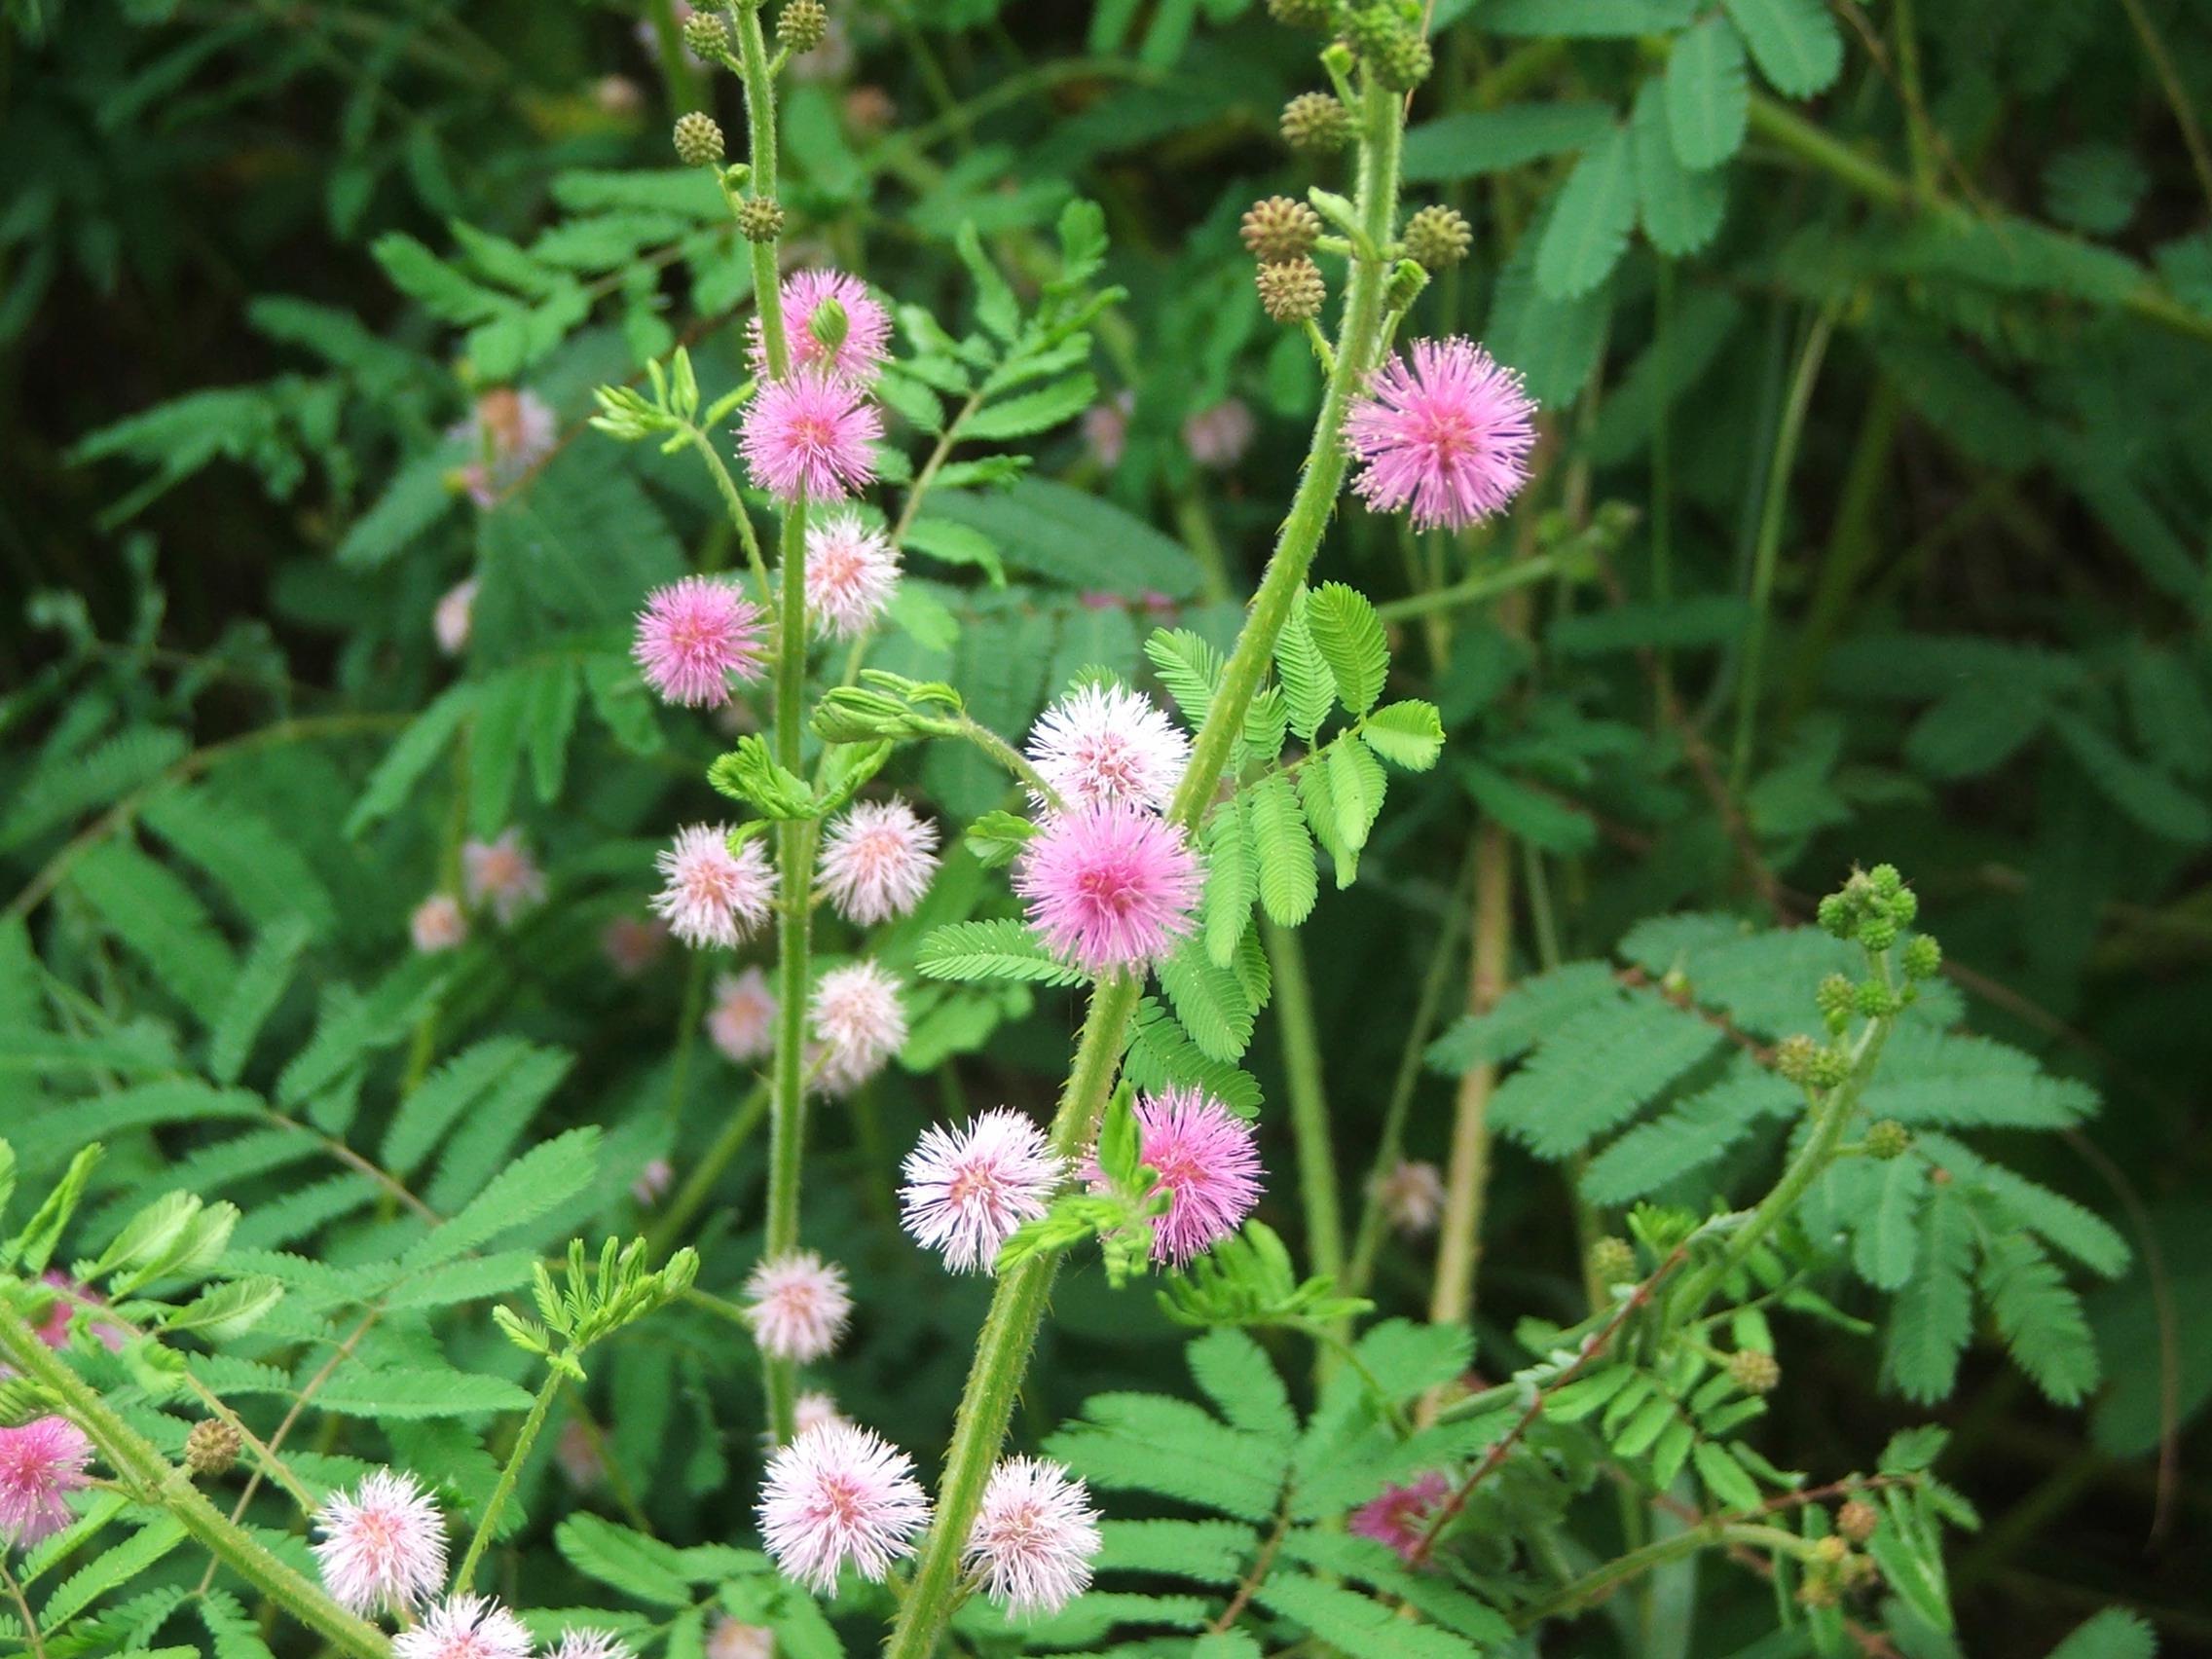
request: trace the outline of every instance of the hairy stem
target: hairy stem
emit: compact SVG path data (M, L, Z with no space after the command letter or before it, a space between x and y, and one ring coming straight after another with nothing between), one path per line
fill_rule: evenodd
M1341 1280L1345 1265L1342 1216L1316 1021L1304 955L1295 932L1263 917L1263 937L1272 967L1273 1000L1278 1016L1309 1252L1313 1271Z
M522 1467L533 1449L561 1384L561 1373L550 1368L518 1433L512 1450L488 1499L467 1549L455 1575L453 1589L455 1594L466 1594L472 1589L475 1569L492 1540L499 1517L512 1495Z
M1436 1322L1466 1319L1472 1312L1485 1190L1487 1186L1490 1137L1487 1114L1495 1080L1495 1066L1486 1061L1474 1065L1462 1076L1456 1104L1437 1264L1429 1316ZM1509 837L1494 821L1485 821L1476 832L1472 959L1468 994L1469 1013L1487 1013L1502 992L1506 978L1511 930L1512 879Z
M1380 347L1386 265L1378 257L1353 262L1346 287L1336 364L1327 384L1299 489L1169 810L1169 817L1194 830L1211 805L1294 600L1310 567L1343 482L1348 461L1339 436L1346 406L1363 385ZM930 1659L955 1604L961 1553L1012 1415L1057 1265L1052 1258L1033 1258L1001 1276L977 1345L940 1485L935 1520L886 1650L889 1659ZM1127 975L1113 975L1095 986L1070 1079L1051 1130L1054 1147L1070 1154L1093 1138L1141 984ZM1403 105L1395 95L1371 83L1359 102L1364 129L1356 205L1371 245L1386 246L1394 226Z

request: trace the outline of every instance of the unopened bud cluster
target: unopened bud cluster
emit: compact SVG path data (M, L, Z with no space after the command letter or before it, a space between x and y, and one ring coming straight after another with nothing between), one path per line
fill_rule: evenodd
M822 0L788 0L777 18L776 35L779 46L796 55L810 52L822 45L828 30L828 16Z
M1917 916L1917 900L1893 865L1881 864L1866 871L1855 871L1840 891L1822 900L1817 917L1823 929L1841 940L1856 940L1869 951L1888 951Z
M216 1477L228 1472L236 1462L240 1444L240 1432L230 1423L218 1419L206 1419L195 1423L189 1431L185 1442L185 1464L191 1475L201 1478Z
M784 223L784 211L780 203L771 198L748 197L738 203L736 218L740 233L751 242L770 242L781 235Z
M1779 1385L1782 1376L1780 1365L1771 1354L1760 1348L1739 1348L1728 1357L1727 1373L1732 1382L1746 1393L1759 1395L1770 1393Z
M1855 1500L1842 1506L1836 1517L1838 1531L1815 1541L1804 1563L1804 1578L1797 1593L1798 1602L1810 1608L1835 1607L1846 1594L1872 1586L1879 1574L1872 1558L1854 1550L1853 1545L1864 1543L1878 1525L1878 1514L1870 1505Z
M686 17L682 26L682 36L684 46L695 57L712 62L722 58L730 52L730 40L726 21L719 11L699 10Z
M1244 246L1260 262L1255 280L1263 309L1274 322L1296 325L1317 316L1327 293L1322 274L1309 256L1323 230L1320 218L1309 204L1278 195L1257 202L1240 219L1239 234Z
M1407 223L1404 238L1406 253L1429 272L1439 271L1457 264L1465 258L1472 245L1472 230L1464 217L1449 205L1435 204L1418 210Z
M1283 111L1279 127L1285 143L1294 151L1311 154L1327 154L1343 150L1352 137L1352 118L1345 106L1333 93L1308 92L1292 98Z
M1637 1275L1638 1263L1635 1247L1627 1240L1611 1235L1595 1239L1589 1249L1588 1262L1591 1274L1600 1284L1609 1286L1633 1280Z
M1848 1054L1840 1049L1823 1044L1808 1036L1795 1035L1783 1040L1775 1049L1774 1063L1776 1071L1787 1080L1808 1089L1824 1091L1836 1088L1849 1076L1851 1062Z
M1347 5L1342 23L1342 38L1355 55L1387 90L1409 92L1426 80L1433 68L1433 52L1425 38L1421 7L1403 0L1381 0L1377 3Z
M674 129L674 147L679 160L687 166L706 166L719 164L725 153L724 136L718 123L711 117L701 112L690 112L679 118Z
M1919 983L1940 972L1942 956L1938 942L1928 936L1901 937L1917 916L1917 899L1894 866L1886 864L1853 873L1842 888L1822 901L1817 913L1820 926L1838 940L1855 941L1877 957L1900 945L1896 958L1901 984L1884 968L1856 982L1843 975L1831 975L1822 981L1816 999L1829 1032L1841 1035L1855 1016L1870 1019L1892 1018L1917 999Z
M1330 26L1335 0L1268 0L1268 11L1273 19L1288 26L1318 31L1325 30Z

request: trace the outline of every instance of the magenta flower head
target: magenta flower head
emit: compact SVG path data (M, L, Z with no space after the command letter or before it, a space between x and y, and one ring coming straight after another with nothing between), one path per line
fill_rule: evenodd
M823 514L806 528L803 579L807 609L819 630L833 638L851 640L865 633L886 609L898 586L901 555L883 533L870 529L852 511Z
M1032 729L1025 753L1041 774L1068 806L1084 806L1118 800L1156 810L1165 807L1182 778L1192 750L1189 738L1149 697L1111 682L1086 683L1047 709Z
M336 1600L357 1613L411 1608L434 1594L444 1581L447 1554L445 1528L435 1502L409 1473L384 1469L371 1472L352 1493L333 1493L313 1519L322 1537L313 1547L325 1586Z
M1051 1151L1046 1136L1025 1115L1007 1107L980 1113L960 1131L930 1125L903 1163L903 1223L920 1244L941 1252L947 1269L960 1273L990 1268L1001 1246L1022 1223L1044 1216L1052 1193L1065 1173L1065 1161Z
M822 1045L818 1073L824 1086L834 1093L848 1093L875 1075L905 1042L909 1026L899 996L899 982L891 974L869 960L835 968L820 976L809 1005L813 1030Z
M761 611L731 583L694 574L653 591L637 620L633 656L646 681L664 700L684 707L719 707L729 699L728 680L754 681L761 678Z
M719 976L714 988L715 1002L707 1016L707 1028L712 1042L729 1060L741 1064L767 1054L773 1048L778 1002L759 966L750 966L742 974Z
M864 385L875 378L889 354L891 319L886 308L870 296L862 279L835 270L812 270L793 274L780 284L784 321L792 364L795 367L815 366ZM843 335L833 347L825 344L815 325L824 303L831 300L843 311ZM767 374L766 351L757 315L751 325L751 357L756 376Z
M1084 1483L1054 1461L1018 1456L998 1462L988 1482L964 1552L964 1563L980 1576L985 1595L1006 1607L1011 1617L1055 1613L1088 1588L1092 1575L1091 1564L1103 1545L1096 1513Z
M749 838L733 853L726 825L698 825L681 829L672 846L656 856L656 864L667 883L651 903L653 910L667 920L675 937L693 947L735 946L767 918L776 891L776 876L757 838Z
M66 1493L86 1487L92 1449L90 1440L76 1424L58 1416L44 1416L13 1427L0 1428L0 1544L29 1545L60 1531L73 1519L65 1501Z
M1429 1472L1410 1484L1389 1486L1375 1498L1351 1513L1346 1527L1350 1533L1382 1542L1409 1561L1415 1557L1436 1508L1448 1498L1452 1489L1448 1478L1440 1472Z
M533 1644L528 1631L514 1614L489 1598L459 1594L433 1606L419 1624L392 1637L392 1650L398 1659L530 1659Z
M1156 1192L1165 1191L1169 1200L1165 1212L1154 1219L1153 1260L1179 1267L1236 1230L1258 1201L1263 1171L1251 1126L1223 1104L1196 1089L1170 1088L1158 1095L1138 1094L1132 1109L1139 1131L1140 1161L1158 1173ZM1094 1158L1088 1176L1095 1187L1104 1181Z
M1410 510L1414 529L1461 528L1501 511L1527 481L1535 408L1517 373L1496 363L1481 346L1456 336L1447 340L1414 342L1411 362L1396 354L1375 374L1368 394L1354 401L1346 419L1344 437L1350 454L1364 463L1353 489L1375 510Z
M914 1536L929 1523L928 1497L912 1474L912 1459L868 1429L834 1423L813 1429L775 1454L768 1466L757 1513L766 1549L782 1570L820 1593L833 1589L841 1566L850 1561L865 1579L880 1583L894 1561L912 1553Z
M863 927L906 914L920 903L938 867L939 830L901 798L856 804L830 824L824 836L818 886L842 917Z
M1147 965L1164 958L1190 929L1200 887L1199 866L1179 827L1120 800L1052 814L1025 849L1013 885L1027 903L1029 918L1050 949L1092 973Z
M802 497L818 500L842 500L875 477L871 445L883 435L880 412L865 389L822 367L798 368L783 379L762 382L741 419L739 448L756 484L787 504Z
M760 1261L746 1282L746 1315L760 1348L771 1357L806 1364L830 1353L846 1328L853 1307L843 1271L810 1250L797 1250Z

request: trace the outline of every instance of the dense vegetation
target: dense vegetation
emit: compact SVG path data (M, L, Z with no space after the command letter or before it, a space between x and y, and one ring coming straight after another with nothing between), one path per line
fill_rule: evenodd
M778 1652L1460 1655L2141 1654L2201 1645L2212 1243L2199 1016L2211 991L2212 43L2186 0L2046 7L1980 0L789 0L760 7L8 1L0 35L0 1652L512 1659L424 1612L449 1587L492 1593L563 1659ZM813 1582L770 1507L824 1400L914 1459L916 1516ZM412 1476L460 1566L381 1608L315 1546L385 1467ZM1079 1572L1010 1592L970 1523L1002 1512L1001 1451L1084 1482ZM934 1158L990 1134L1045 1170L1036 1202L984 1225L914 1196ZM1394 356L1414 399L1480 425L1497 470L1392 495ZM1114 721L1157 770L1094 806L1052 722ZM1510 370L1445 393L1420 351L1459 336ZM1105 854L1158 911L1111 931L1088 910ZM850 1320L774 1322L791 1285L850 1296Z

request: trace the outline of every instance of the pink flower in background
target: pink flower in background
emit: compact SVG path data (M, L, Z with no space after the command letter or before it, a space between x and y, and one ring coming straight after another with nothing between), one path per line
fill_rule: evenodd
M44 1416L13 1427L0 1427L0 1543L28 1546L63 1530L73 1518L64 1497L89 1484L88 1467L92 1453L91 1441L77 1425L60 1416Z
M819 1593L833 1589L840 1567L849 1561L867 1581L881 1582L894 1561L912 1553L914 1535L928 1524L930 1503L912 1472L912 1459L866 1428L832 1425L815 1429L775 1454L768 1466L758 1512L763 1542L781 1569Z
M740 1064L772 1052L778 1002L759 966L749 966L741 975L720 975L715 983L715 1003L707 1017L707 1031L718 1050L732 1061Z
M36 1334L45 1346L57 1350L67 1348L73 1319L86 1303L104 1306L106 1300L88 1286L57 1270L50 1269L41 1275L41 1282L58 1293ZM111 1352L120 1352L128 1339L128 1332L120 1325L93 1317L88 1323L92 1336ZM0 1378L9 1374L0 1366Z
M769 1628L742 1623L729 1617L720 1617L709 1633L705 1644L706 1659L773 1659L773 1632Z
M750 681L761 678L761 612L733 583L694 574L653 591L638 617L632 653L645 680L664 700L683 707L718 707L729 700L728 678Z
M469 840L462 847L463 884L471 906L489 905L501 925L512 923L522 912L544 899L546 882L522 838L520 829L509 828L492 841Z
M601 1630L585 1629L565 1632L551 1652L550 1659L632 1659L632 1649L611 1633Z
M558 420L550 406L533 391L497 388L479 396L469 418L452 429L451 436L461 439L472 457L461 469L461 478L474 503L487 509L552 452L558 441Z
M467 923L460 902L449 894L433 893L420 903L411 914L409 923L411 939L415 949L422 954L433 954L455 949L467 940Z
M448 657L457 657L466 648L471 633L473 605L480 587L479 579L471 576L446 592L435 605L432 621L434 639L441 652Z
M657 1157L648 1161L631 1186L632 1196L643 1205L651 1205L664 1196L673 1181L673 1167L668 1159Z
M857 803L830 824L824 837L818 886L842 917L864 928L909 912L920 903L939 866L937 826L919 817L903 799Z
M875 477L871 446L884 432L880 413L866 391L824 368L798 368L783 379L761 383L741 419L739 447L756 483L784 503L803 497L816 500L841 500Z
M606 1465L599 1444L583 1421L572 1418L564 1422L556 1440L553 1457L567 1479L580 1491L588 1491L599 1485L606 1475Z
M1414 1558L1436 1508L1450 1496L1451 1484L1441 1472L1429 1472L1408 1485L1387 1487L1380 1495L1351 1513L1346 1527L1351 1534L1380 1541L1409 1561Z
M313 1546L325 1586L341 1604L357 1613L412 1607L437 1591L444 1581L447 1554L446 1529L434 1500L410 1474L386 1468L369 1473L352 1493L333 1493L313 1519L323 1538Z
M624 978L635 978L650 968L663 952L671 930L661 919L620 916L610 920L602 931L600 938L602 953L617 974Z
M1092 1574L1091 1564L1103 1545L1097 1516L1083 1481L1071 1478L1063 1464L1018 1455L999 1461L988 1482L963 1554L964 1564L981 1576L984 1593L1016 1616L1055 1613L1088 1587Z
M418 1626L400 1632L392 1638L392 1650L398 1659L530 1659L533 1644L528 1631L513 1613L488 1598L461 1594L432 1606Z
M761 1350L773 1357L806 1364L830 1352L846 1327L853 1307L842 1270L809 1250L798 1250L758 1262L746 1282L747 1317Z
M1441 1215L1446 1192L1441 1174L1434 1163L1402 1161L1378 1184L1377 1195L1386 1217L1394 1227L1410 1235L1422 1235L1434 1230Z
M644 93L636 82L625 76L610 73L594 81L592 89L593 101L602 112L609 116L623 117L635 114L644 107Z
M1124 802L1113 801L1050 816L1025 849L1014 877L1014 888L1027 902L1029 918L1050 949L1094 974L1154 963L1171 953L1178 939L1190 932L1200 886L1199 866L1179 827Z
M1085 684L1047 709L1032 728L1025 754L1067 806L1085 806L1119 800L1153 809L1164 808L1184 774L1191 752L1190 740L1150 698L1113 682Z
M811 998L810 1013L814 1033L824 1046L819 1074L823 1085L833 1092L848 1093L875 1075L907 1039L907 1021L900 1000L898 980L872 961L861 961L822 974Z
M832 1396L825 1391L811 1390L800 1393L793 1402L794 1436L802 1436L815 1428L832 1424L851 1425L838 1409Z
M1188 417L1182 426L1182 438L1187 452L1197 465L1222 471L1234 466L1248 450L1256 431L1256 422L1247 404L1234 396Z
M1170 1088L1157 1095L1139 1094L1132 1108L1139 1131L1140 1161L1154 1169L1170 1199L1165 1213L1155 1218L1152 1256L1156 1262L1180 1266L1237 1230L1259 1199L1263 1171L1251 1126L1223 1104L1195 1089ZM1089 1176L1094 1186L1103 1180L1093 1159Z
M1081 419L1080 429L1092 458L1102 466L1110 469L1119 465L1124 456L1129 421L1133 406L1133 391L1124 388L1107 399L1089 406Z
M1387 511L1409 510L1414 529L1464 527L1500 511L1527 481L1529 456L1535 442L1534 406L1516 372L1498 365L1478 344L1457 337L1413 343L1411 363L1395 354L1374 376L1369 392L1353 402L1345 422L1345 441L1351 455L1364 464L1353 490L1374 509Z
M769 914L777 888L776 875L758 839L750 837L734 852L728 844L729 828L722 825L695 825L681 830L671 847L656 855L656 866L667 881L651 903L653 910L667 920L676 938L692 947L733 947L761 924Z
M807 608L821 632L847 641L865 633L884 613L898 586L901 555L882 533L866 527L855 513L841 512L823 515L809 525L805 536L804 587Z
M940 1252L949 1271L962 1272L990 1268L1001 1246L1022 1223L1042 1217L1065 1171L1064 1161L1052 1152L1045 1135L1027 1116L1007 1107L982 1112L958 1131L936 1125L928 1126L903 1163L903 1222L921 1245Z
M785 332L793 367L819 367L863 385L873 380L888 357L892 319L884 306L870 296L865 283L855 276L832 270L808 270L786 276L781 285ZM834 301L845 313L844 338L833 348L825 345L813 327L817 314L827 301ZM757 315L750 329L751 359L756 375L767 375L767 358Z
M898 105L881 86L864 85L851 89L843 97L842 108L847 126L858 135L872 137L887 129L898 118Z

